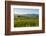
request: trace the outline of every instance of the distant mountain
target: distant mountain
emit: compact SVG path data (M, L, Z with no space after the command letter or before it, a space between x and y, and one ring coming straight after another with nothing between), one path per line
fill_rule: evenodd
M21 14L15 14L16 18L17 16L24 17L39 17L39 14L25 14L19 15Z
M34 17L34 16L38 16L38 14L25 14L27 15L24 14L23 16Z

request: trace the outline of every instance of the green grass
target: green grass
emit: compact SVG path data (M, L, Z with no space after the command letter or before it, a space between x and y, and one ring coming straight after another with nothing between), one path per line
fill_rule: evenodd
M14 15L14 27L28 27L39 26L39 21L37 17L33 18L29 17L31 18L23 17L15 17Z

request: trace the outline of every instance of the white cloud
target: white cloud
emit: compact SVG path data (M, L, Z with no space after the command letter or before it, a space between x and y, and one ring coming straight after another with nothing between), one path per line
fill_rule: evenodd
M21 14L19 15L23 14L27 14L28 13L20 12L16 12L15 10L15 14Z

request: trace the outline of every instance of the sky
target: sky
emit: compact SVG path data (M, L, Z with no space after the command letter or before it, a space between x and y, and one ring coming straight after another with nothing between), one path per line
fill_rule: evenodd
M23 8L14 8L14 14L39 14L39 9L35 9Z

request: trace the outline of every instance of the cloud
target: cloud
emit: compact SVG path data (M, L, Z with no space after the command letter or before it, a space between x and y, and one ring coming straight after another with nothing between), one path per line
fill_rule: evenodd
M20 12L15 12L15 14L26 14L28 13Z
M39 14L39 9L32 9L26 8L28 9L24 8L15 8L14 10L15 14Z

